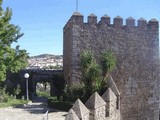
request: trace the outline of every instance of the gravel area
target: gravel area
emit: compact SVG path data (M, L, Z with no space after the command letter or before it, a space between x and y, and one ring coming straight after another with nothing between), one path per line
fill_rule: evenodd
M66 112L54 110L49 109L45 104L46 103L40 102L32 102L34 103L30 103L26 105L20 106L15 108L13 107L1 108L0 111L0 120L43 120L44 115L46 111L49 111L48 116L48 120L65 120L65 115L68 113Z

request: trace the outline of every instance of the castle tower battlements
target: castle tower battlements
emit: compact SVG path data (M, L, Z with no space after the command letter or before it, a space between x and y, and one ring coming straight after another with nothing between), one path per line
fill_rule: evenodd
M149 30L158 31L159 29L159 22L155 19L151 19L151 20L147 22L148 21L143 18L141 18L137 21L137 25L136 27L136 22L134 18L130 17L126 19L125 24L123 24L123 18L119 17L121 16L115 16L117 17L113 18L113 24L111 24L111 20L109 16L106 15L102 16L99 22L97 22L98 20L97 21L97 16L93 14L91 14L87 17L87 21L85 24L84 20L84 16L78 12L74 12L74 13L70 19L67 23L64 28L64 30L68 28L67 27L74 24L77 25L94 25L98 27L102 26L100 25L107 26L117 28L121 28L123 29L128 28L132 28L134 27L136 29L145 30Z
M160 78L159 73L159 37L159 23L156 19L152 19L148 21L143 18L136 20L131 17L127 18L125 21L119 16L113 18L113 23L111 22L111 18L107 15L102 16L98 22L96 15L92 14L87 17L87 22L84 22L84 16L76 11L68 21L64 27L63 52L63 57L64 61L63 65L65 81L68 86L74 86L81 82L80 54L82 50L89 50L94 52L96 57L97 61L99 61L99 56L101 52L106 51L112 51L115 55L117 59L117 63L116 68L111 74L118 89L121 95L120 98L120 108L122 120L159 120L159 82Z

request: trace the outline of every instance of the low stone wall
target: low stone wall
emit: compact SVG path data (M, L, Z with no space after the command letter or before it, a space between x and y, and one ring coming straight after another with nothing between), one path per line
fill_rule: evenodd
M77 100L72 107L67 115L65 120L120 120L120 109L117 107L120 105L116 104L120 102L117 102L118 98L117 97L114 93L109 87L106 92L102 95L102 97L96 92L89 98L85 104L83 104L78 98Z

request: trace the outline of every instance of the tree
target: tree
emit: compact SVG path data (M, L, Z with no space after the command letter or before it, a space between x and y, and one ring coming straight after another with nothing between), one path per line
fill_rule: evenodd
M10 23L11 18L12 14L12 10L7 7L6 10L3 10L2 6L3 0L0 0L0 81L4 80L6 75L7 70L8 71L12 72L16 72L23 68L25 68L27 65L27 61L28 53L27 55L26 50L19 50L19 46L16 47L16 49L12 48L11 45L16 42L17 42L19 38L23 36L23 33L20 33L20 28L18 26L14 26L16 25Z
M98 62L97 62L93 52L85 50L80 53L80 58L81 74L82 80L81 78L81 83L74 86L70 89L65 88L63 98L64 96L64 100L73 101L79 98L81 101L86 102L91 95L96 91L97 92L101 95L106 91L109 86L109 84L107 80L109 74L116 66L116 58L114 54L110 51L105 51L100 54L100 58L96 58L100 61ZM99 63L101 64L98 64Z
M116 66L116 59L112 52L111 51L107 51L103 52L102 53L100 56L100 65L98 65L94 56L93 52L89 51L82 51L80 55L81 65L82 77L82 81L84 88L82 89L84 92L85 97L84 100L88 99L96 90L99 94L103 94L103 92L107 89L108 85L107 78L109 76L107 76Z
M89 51L82 51L80 55L82 71L82 80L85 86L87 94L93 93L94 91L98 91L101 84L101 70L94 57L94 56L93 52Z
M101 64L102 72L103 80L105 80L107 76L116 66L116 58L111 51L104 51L106 52L102 52L101 57Z

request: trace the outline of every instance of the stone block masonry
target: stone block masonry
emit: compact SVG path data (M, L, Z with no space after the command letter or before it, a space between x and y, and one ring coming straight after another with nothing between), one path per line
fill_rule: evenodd
M63 54L64 66L64 75L66 82L69 86L73 86L78 84L81 80L80 55L82 50L90 50L94 52L98 61L99 56L102 51L106 51L111 50L116 56L117 60L117 64L116 69L111 73L116 84L121 94L120 99L121 102L120 105L121 116L122 120L159 120L159 82L160 78L159 73L159 23L156 19L152 19L149 21L144 20L146 19L140 18L137 22L137 27L136 24L136 20L130 17L126 21L125 25L123 24L123 20L119 15L113 19L113 24L111 24L111 20L109 16L106 15L102 17L100 21L97 21L97 17L93 13L88 17L88 21L84 24L84 16L77 12L75 12L66 24L64 28L64 50Z
M96 92L91 96L90 97L84 105L78 98L77 100L72 107L67 115L65 120L120 120L120 111L121 110L117 109L117 99L115 95L111 89L109 87L108 89L104 94L102 97ZM108 113L109 111L109 115Z

